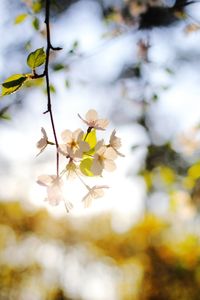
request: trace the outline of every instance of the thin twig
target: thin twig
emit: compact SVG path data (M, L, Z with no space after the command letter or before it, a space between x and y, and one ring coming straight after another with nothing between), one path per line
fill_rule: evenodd
M50 28L49 22L50 6L50 0L46 0L45 5L45 19L46 29L47 39L46 56L45 67L43 75L44 75L46 80L47 100L47 110L43 113L49 113L54 137L55 142L56 146L56 169L57 179L59 176L59 152L58 150L59 146L56 132L54 119L52 110L51 97L50 87L49 78L49 62L50 50L62 50L59 47L55 48L51 45Z

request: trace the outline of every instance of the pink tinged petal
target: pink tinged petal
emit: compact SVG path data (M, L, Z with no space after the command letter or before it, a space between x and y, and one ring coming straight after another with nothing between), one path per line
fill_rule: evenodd
M109 145L115 149L119 149L121 146L121 139L117 137L116 137L115 133L116 135L116 130L113 130L112 134L111 134L109 143L111 144Z
M67 147L67 151L68 155L71 159L80 158L82 158L82 154L83 154L81 150L79 149L75 149L75 150L69 147Z
M72 132L69 130L64 130L61 134L62 140L63 138L64 143L70 143L72 140Z
M42 126L41 131L42 133L44 138L47 140L48 138L45 130Z
M125 155L118 151L119 150L114 149L118 156L125 157Z
M84 202L84 206L87 208L88 207L91 205L93 199L89 191L84 197L82 200Z
M98 188L94 188L91 192L93 198L96 199L101 197L105 194L104 193L103 189Z
M94 160L91 167L91 172L96 176L98 176L102 174L103 168L103 164L98 161L99 160Z
M74 141L78 141L81 140L84 134L84 132L80 129L75 130L72 134L72 138Z
M67 146L65 144L61 144L61 146L60 144L58 149L59 153L60 153L65 156L69 155L68 154Z
M92 188L97 189L108 189L109 187L110 186L104 185L96 186L96 185Z
M66 167L66 171L67 179L75 179L77 175L77 165L76 167L75 163L71 162L69 162Z
M107 147L106 146L102 146L96 151L97 155L101 157L102 156L103 158L105 151L106 153Z
M80 149L76 149L78 150L73 151L72 156L74 158L82 158L83 154L82 150Z
M38 177L37 183L40 185L44 186L48 186L52 185L53 181L56 179L56 175L42 175Z
M99 140L101 141L98 141L95 147L96 152L98 152L101 147L105 147L104 144L104 140Z
M104 166L105 170L111 172L115 170L116 169L116 165L113 160L106 159L105 161L104 159Z
M109 122L107 119L99 119L98 121L97 119L96 125L96 129L105 130L106 127L108 126Z
M84 141L81 141L79 144L80 149L82 152L86 152L90 150L90 147L88 143Z
M109 142L110 144L115 137L116 131L115 128L111 134Z
M37 148L41 149L46 147L47 145L47 140L45 138L41 138L37 143L37 145L36 143Z
M72 208L73 208L73 206L71 202L67 201L64 199L63 198L65 206L65 207L68 213Z
M109 187L107 186L93 186L92 188L88 187L89 192L86 195L83 199L84 203L85 203L85 207L91 206L90 205L93 199L96 199L102 197L104 194L104 190L102 189L107 188Z
M96 111L96 110L91 109L91 110L88 111L85 116L86 118L86 120L88 123L96 121L98 119L98 115Z
M111 160L115 160L117 157L117 155L115 151L112 147L108 147L105 152L104 155L105 158Z
M59 185L57 184L55 184L47 188L47 199L51 205L58 205L63 199L63 197L61 189Z
M75 156L75 151L72 151L74 150L69 147L67 145L66 148L67 150L66 151L68 156L73 159Z
M38 154L35 156L37 157L44 151L46 147L45 147L43 148L42 148Z
M87 121L86 120L82 118L80 114L78 114L78 116L83 122L87 124Z

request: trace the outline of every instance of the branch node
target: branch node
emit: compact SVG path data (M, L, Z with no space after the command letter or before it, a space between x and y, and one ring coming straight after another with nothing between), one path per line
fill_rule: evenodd
M50 112L50 110L48 108L47 110L42 113L45 114L46 114Z
M54 51L59 51L63 49L62 47L55 47L51 45L53 44L50 44L50 49Z

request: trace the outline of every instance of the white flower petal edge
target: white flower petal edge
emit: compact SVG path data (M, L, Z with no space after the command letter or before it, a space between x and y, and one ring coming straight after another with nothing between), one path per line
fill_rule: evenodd
M41 130L43 137L37 142L36 146L40 151L36 156L40 155L44 150L47 146L48 144L48 138L45 130L42 126Z
M116 154L122 157L124 157L126 156L118 151L118 150L121 146L121 139L116 136L116 130L113 130L112 134L111 134L109 142L109 146L116 152Z
M64 201L62 190L63 181L55 175L42 175L38 177L37 183L43 186L47 187L47 198L44 200L47 200L50 204L54 206L59 204L62 201Z
M96 186L96 185L91 188L88 186L86 186L88 190L88 193L86 194L82 200L84 203L84 205L85 207L89 207L91 204L93 199L96 199L102 197L104 194L104 189L109 188L108 186L103 186L105 185L100 186Z

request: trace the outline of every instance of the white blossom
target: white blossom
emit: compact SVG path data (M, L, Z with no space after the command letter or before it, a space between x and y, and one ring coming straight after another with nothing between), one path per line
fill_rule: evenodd
M93 199L96 199L102 197L104 194L104 189L106 188L110 188L107 186L96 186L96 185L91 188L88 186L86 186L88 190L88 192L84 197L82 200L84 203L85 207L89 207Z
M41 154L47 146L48 144L48 139L47 134L44 128L41 128L42 135L43 135L41 139L38 141L36 145L37 147L40 151L37 155L37 156Z
M126 156L118 151L118 150L121 146L121 139L116 136L116 130L113 130L113 131L110 137L109 144L109 145L119 156L123 157Z
M92 109L88 111L85 116L85 119L83 119L78 113L79 118L90 128L94 128L98 130L106 130L104 129L108 126L109 122L107 119L99 119L98 114L95 110Z
M67 179L75 179L80 172L79 167L72 161L74 160L70 161L69 162L66 166L66 169L65 170Z
M115 151L114 151L112 147L100 146L98 150L97 148L95 155L94 154L94 159L91 167L91 171L93 174L97 176L102 174L103 169L107 170L108 171L113 171L116 169L116 165L114 161L117 157L117 155Z
M84 132L80 129L78 129L73 132L69 130L66 130L62 132L61 136L63 140L64 144L60 145L59 148L60 153L71 158L82 158L83 152L85 152L89 151L90 148L88 143L84 141L83 140Z
M47 196L45 200L47 200L50 204L54 206L58 205L61 201L64 201L67 209L69 211L72 206L70 202L66 202L63 195L62 190L63 181L55 175L42 175L38 177L37 183L47 188Z

